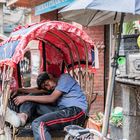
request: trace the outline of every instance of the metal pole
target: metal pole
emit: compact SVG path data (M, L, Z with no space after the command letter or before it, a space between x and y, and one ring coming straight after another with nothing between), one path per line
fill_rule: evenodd
M120 26L118 35L117 48L115 50L113 61L113 62L110 69L109 78L107 93L106 102L105 108L105 112L103 122L102 134L106 137L108 132L109 122L110 115L112 102L113 93L115 82L115 78L117 66L117 60L119 52L120 43L121 41L121 37L123 22L125 14L123 12L121 15Z

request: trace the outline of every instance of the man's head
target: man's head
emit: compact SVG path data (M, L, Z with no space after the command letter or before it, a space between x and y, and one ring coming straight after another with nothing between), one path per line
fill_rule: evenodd
M40 74L39 75L37 78L37 84L39 89L50 90L54 90L54 89L56 85L56 83L51 76L50 76L45 72L43 72Z

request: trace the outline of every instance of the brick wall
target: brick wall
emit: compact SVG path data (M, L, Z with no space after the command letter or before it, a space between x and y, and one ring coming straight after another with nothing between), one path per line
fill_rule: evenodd
M33 15L35 15L35 11L33 10L32 9L31 15L31 19L32 23L39 22L43 20L57 20L57 11L54 11L47 13L36 16Z
M44 20L57 20L58 16L57 18L57 10L47 13L41 15L41 21Z
M91 106L90 112L91 114L96 112L101 111L101 113L104 109L104 49L99 48L99 70L98 68L95 74L94 87L94 92L97 93L98 93L98 95L96 100ZM87 33L94 41L95 43L99 43L104 42L104 26L98 26L96 27L84 28L84 29Z
M33 9L31 12L31 23L41 22L39 21L41 21L40 16L41 15L35 16L35 11Z

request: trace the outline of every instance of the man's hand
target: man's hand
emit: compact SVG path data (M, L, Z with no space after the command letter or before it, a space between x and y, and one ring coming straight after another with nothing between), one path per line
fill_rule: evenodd
M13 91L15 92L11 92L11 98L14 98L18 93L18 91Z
M27 96L18 96L13 99L13 100L15 104L15 105L19 105L25 102L26 100L27 102Z

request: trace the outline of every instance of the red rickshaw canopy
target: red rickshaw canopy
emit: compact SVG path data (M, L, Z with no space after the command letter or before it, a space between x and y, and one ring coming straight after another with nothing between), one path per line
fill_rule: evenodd
M64 59L69 64L76 63L80 58L80 61L85 61L85 58L87 54L88 56L88 61L95 64L95 50L94 43L90 37L82 30L72 25L65 22L55 21L44 21L42 22L24 26L20 26L13 31L8 39L0 44L0 66L2 66L5 64L14 67L23 57L28 48L28 43L33 40L38 40L45 42L45 44L47 60L54 64L57 64ZM40 42L39 48L41 50L42 50L42 46ZM86 55L86 51L87 49L87 53Z

